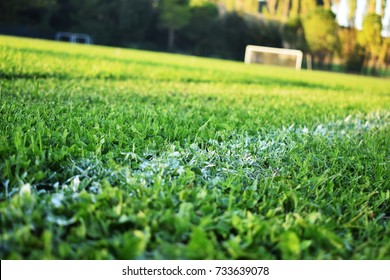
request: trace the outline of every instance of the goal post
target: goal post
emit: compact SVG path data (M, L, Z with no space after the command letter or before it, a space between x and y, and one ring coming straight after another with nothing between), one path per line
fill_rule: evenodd
M255 63L275 65L295 67L296 70L300 70L302 65L303 53L299 50L278 48L266 47L261 46L247 45L245 53L245 64Z

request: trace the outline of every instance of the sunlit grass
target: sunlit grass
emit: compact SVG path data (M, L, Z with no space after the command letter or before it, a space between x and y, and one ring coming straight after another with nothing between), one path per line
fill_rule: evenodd
M0 38L0 258L5 259L31 258L118 259L133 258L230 259L390 259L389 199L390 195L389 160L390 80L317 72L310 72L194 57L5 37Z

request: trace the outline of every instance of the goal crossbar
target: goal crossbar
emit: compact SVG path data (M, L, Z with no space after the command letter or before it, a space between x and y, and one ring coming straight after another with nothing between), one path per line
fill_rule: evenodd
M278 54L295 56L297 58L296 61L295 68L300 71L302 63L303 55L302 51L293 49L289 49L277 48L258 46L253 45L249 45L246 47L245 56L245 63L250 65L251 61L251 56L253 52L269 53L274 54Z

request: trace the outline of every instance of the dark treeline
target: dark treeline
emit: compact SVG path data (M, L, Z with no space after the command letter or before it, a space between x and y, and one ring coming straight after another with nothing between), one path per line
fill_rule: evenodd
M92 36L96 44L147 49L176 51L196 55L242 60L244 55L244 49L247 44L259 44L278 47L282 47L282 39L279 30L281 25L276 21L261 20L254 15L240 13L233 11L221 11L221 7L209 1L203 1L195 4L185 0L87 0L12 0L16 2L2 2L8 0L1 0L1 10L8 12L1 13L0 20L12 33L23 35L35 35L39 37L54 38L55 31L64 31L86 33Z
M370 10L363 23L363 30L359 31L352 28L340 28L335 20L335 15L330 11L331 0L271 0L265 1L249 0L77 0L0 0L0 33L48 38L54 39L54 32L62 31L90 34L96 44L157 50L165 50L197 55L242 60L246 45L250 44L277 47L284 47L300 49L311 56L315 68L330 69L335 63L348 72L378 74L388 69L390 57L390 40L381 36L381 16ZM350 0L351 5L356 4L356 0Z

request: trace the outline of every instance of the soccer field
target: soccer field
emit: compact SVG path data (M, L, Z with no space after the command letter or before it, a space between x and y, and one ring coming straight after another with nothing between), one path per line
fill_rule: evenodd
M390 80L322 72L297 71L287 68L255 65L205 58L94 46L88 46L0 36L0 259L390 259Z

